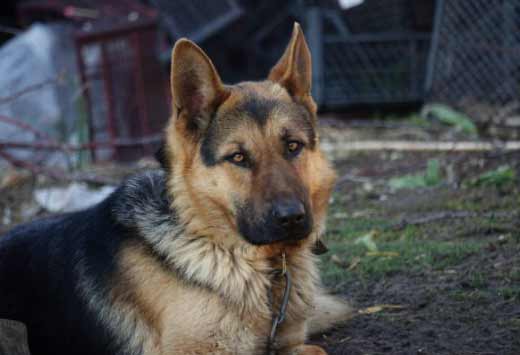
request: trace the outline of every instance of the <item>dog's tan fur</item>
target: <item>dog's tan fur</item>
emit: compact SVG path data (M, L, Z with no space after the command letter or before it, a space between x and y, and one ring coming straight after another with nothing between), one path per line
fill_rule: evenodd
M168 158L167 190L183 229L153 231L163 235L155 247L166 258L166 263L157 259L152 249L142 245L129 243L120 251L118 259L120 274L116 275L110 302L125 314L124 327L115 331L122 339L129 339L141 345L145 354L264 354L274 310L278 308L283 292L283 281L271 276L271 271L281 267L280 255L284 251L293 282L286 318L278 331L276 346L278 354L326 354L321 348L304 344L309 333L321 331L350 317L350 309L347 303L327 295L321 288L315 258L310 249L324 232L327 204L335 178L334 172L318 148L306 151L293 168L270 151L278 143L273 140L284 121L283 112L274 111L270 114L281 116L269 121L263 131L246 122L235 131L261 156L264 168L257 176L223 166L209 167L201 163L200 142L184 116L197 107L231 111L247 95L289 102L296 100L308 109L316 125L316 106L310 95L310 54L299 26L295 25L293 36L285 54L271 72L267 82L245 83L233 87L223 85L212 63L199 48L187 40L178 41L173 51L172 80L174 112L166 132L166 154ZM314 224L312 234L304 240L288 244L280 242L261 246L249 244L240 236L235 220L236 212L231 201L247 197L260 200L263 195L291 188L290 182L303 185L308 193ZM170 267L183 271L183 277L171 271ZM273 296L272 306L268 297L271 288ZM231 143L220 149L234 149ZM277 175L288 169L291 175ZM190 80L198 85L191 88Z

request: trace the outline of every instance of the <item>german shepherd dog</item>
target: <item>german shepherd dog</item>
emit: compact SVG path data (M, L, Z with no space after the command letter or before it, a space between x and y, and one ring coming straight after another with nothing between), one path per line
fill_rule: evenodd
M316 106L311 96L311 56L300 26L296 24L288 47L265 81L224 85L210 60L202 50L189 40L181 39L175 44L172 55L171 85L174 111L165 132L165 143L161 153L163 169L131 178L100 204L83 211L45 219L17 227L0 239L0 318L20 321L27 325L29 347L33 355L52 354L127 355L176 354L327 354L321 347L305 344L306 337L347 319L351 313L348 303L327 294L321 289L313 248L324 232L326 211L336 175L319 149Z

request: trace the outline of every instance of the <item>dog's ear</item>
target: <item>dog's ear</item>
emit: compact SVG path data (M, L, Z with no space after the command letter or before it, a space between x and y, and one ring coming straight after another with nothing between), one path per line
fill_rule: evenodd
M216 70L211 61L201 48L192 42L186 39L181 39L176 42L172 53L171 74L171 86L174 109L176 109L179 117L185 118L189 121L186 126L193 130L204 129L207 125L211 114L227 95L226 91Z
M268 79L285 87L294 98L305 103L311 104L315 110L315 105L311 97L312 69L311 55L302 30L299 24L295 22L291 39L283 55L275 66L271 70Z

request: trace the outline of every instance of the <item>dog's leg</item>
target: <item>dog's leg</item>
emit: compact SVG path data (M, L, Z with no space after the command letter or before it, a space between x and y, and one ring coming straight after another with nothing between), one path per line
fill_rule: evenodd
M280 341L280 347L276 353L279 355L325 355L327 354L321 347L313 345L308 345L304 344L306 339L307 327L305 320L304 322L292 322L284 323L281 327L278 340Z
M307 323L307 334L310 335L321 333L331 328L335 325L342 323L352 318L354 313L352 308L348 302L337 297L327 294L322 290L318 290L317 294L315 297L315 306L312 314Z

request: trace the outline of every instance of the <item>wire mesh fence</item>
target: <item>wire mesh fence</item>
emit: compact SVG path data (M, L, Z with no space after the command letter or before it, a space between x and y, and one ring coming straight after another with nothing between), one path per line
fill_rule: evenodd
M382 103L393 102L418 101L422 98L427 56L429 45L429 36L423 36L406 35L390 36L372 35L374 36L356 36L348 40L341 40L325 39L324 44L325 57L324 76L325 85L324 89L325 105L332 106L358 103Z
M330 6L326 8L307 3L303 10L307 32L314 63L314 95L320 104L327 107L339 107L353 104L392 103L420 101L424 96L424 87L430 42L430 34L433 16L433 2L429 0L417 2L402 0L375 1L367 0L358 6L344 10Z
M427 81L428 95L429 101L443 102L462 110L477 120L484 121L509 117L520 112L520 39L520 2L516 0L462 0L452 1L438 0L437 9L437 21L433 38L432 54L432 63Z
M197 42L199 42L214 34L239 17L242 13L242 9L235 0L216 1L200 0L178 0L174 1L164 0L151 0L160 11L164 23L168 31L173 38L187 37Z

